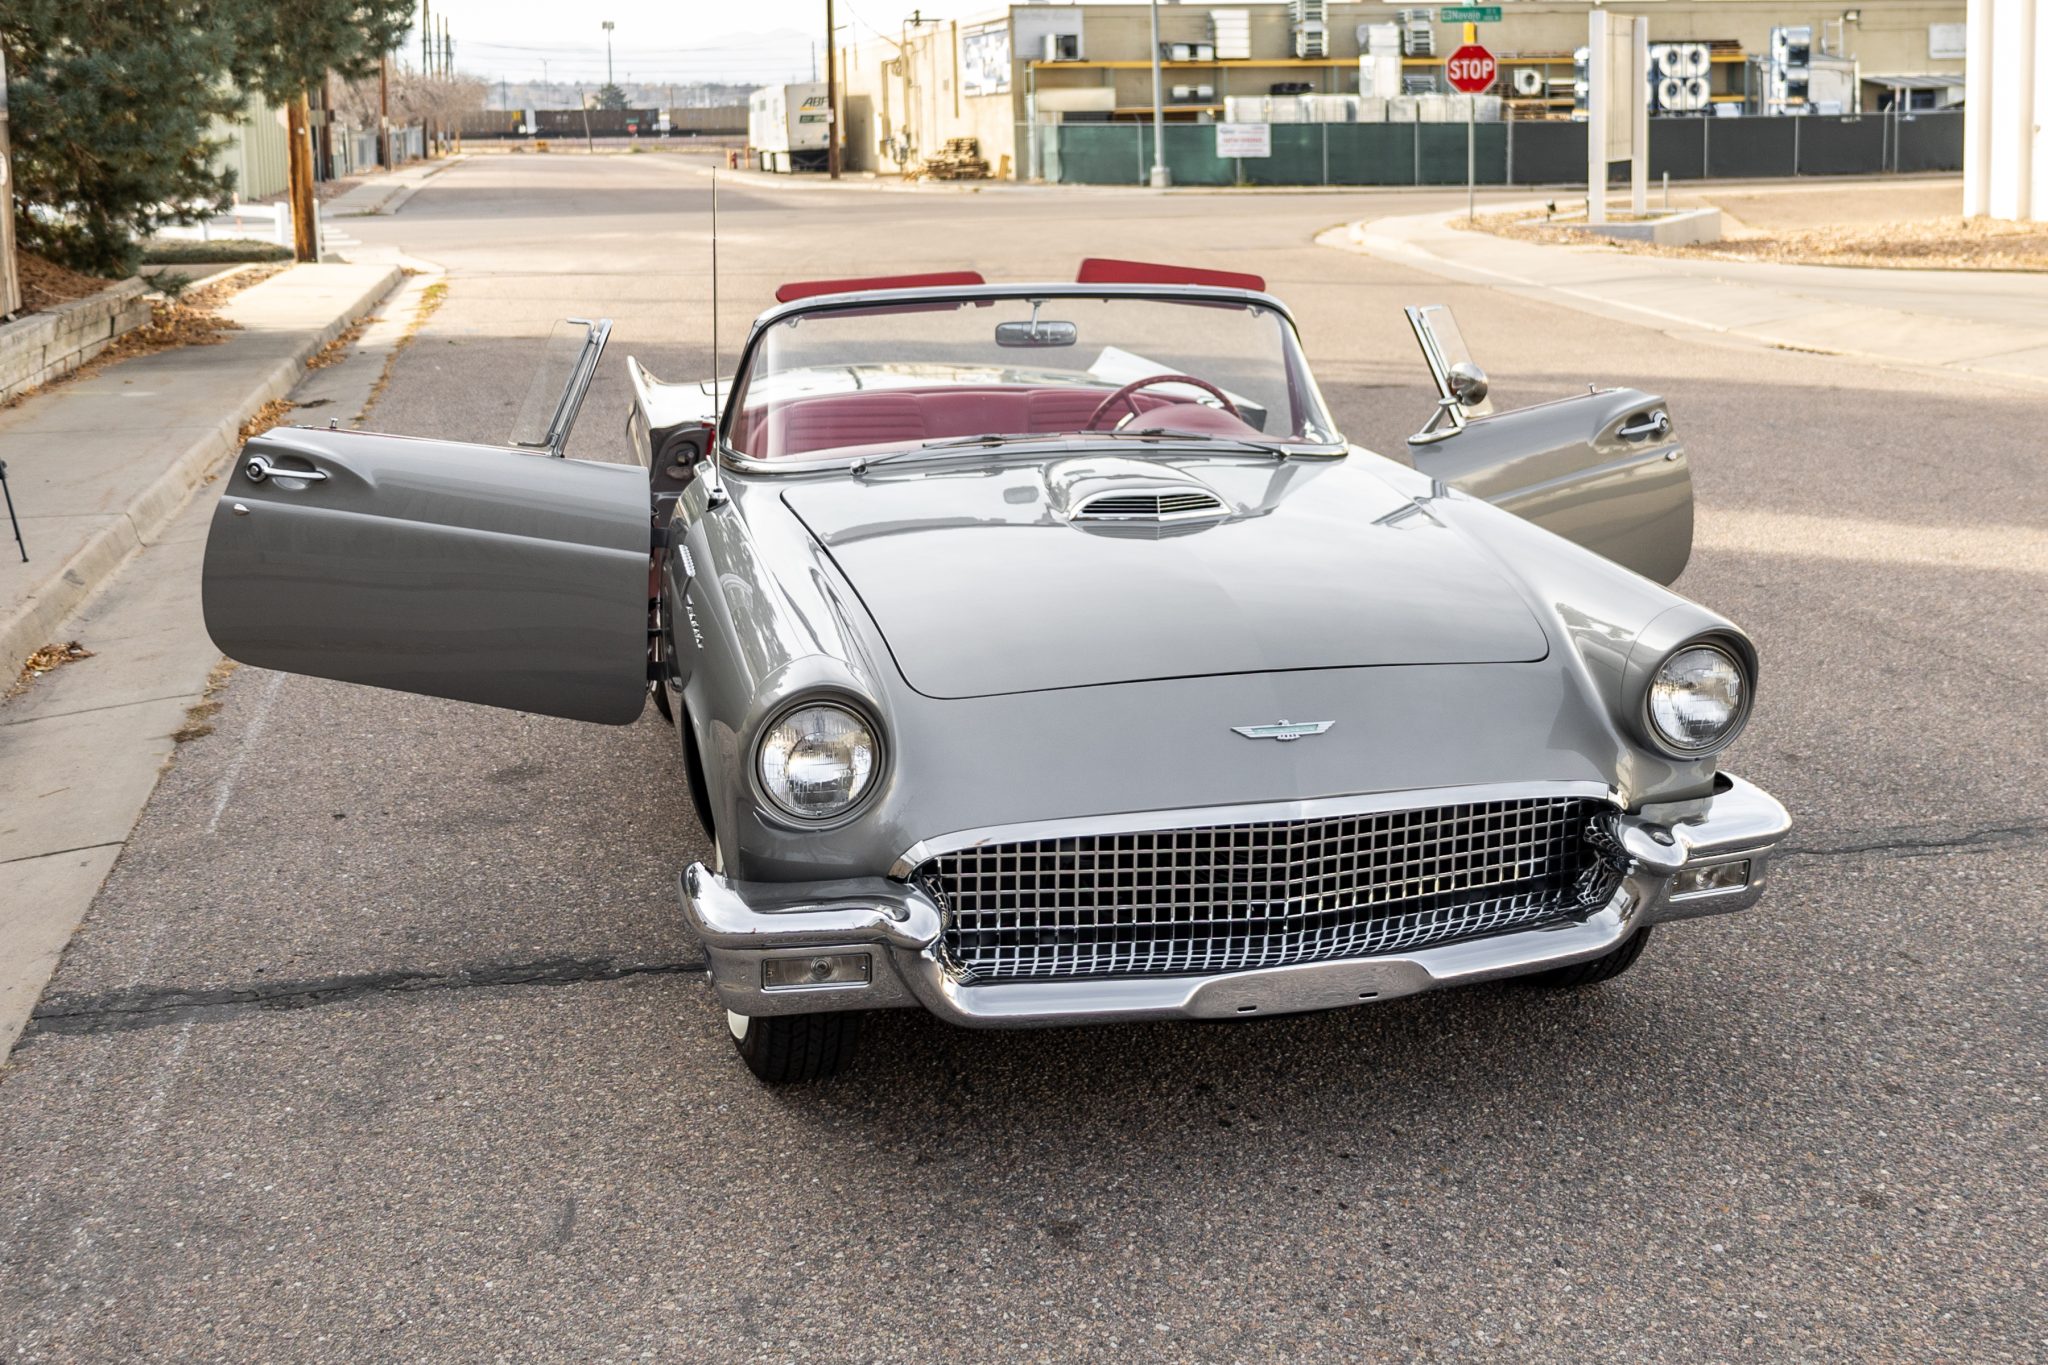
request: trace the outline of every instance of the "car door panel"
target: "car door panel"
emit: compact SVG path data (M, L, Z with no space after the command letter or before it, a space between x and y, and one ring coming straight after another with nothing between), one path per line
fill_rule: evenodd
M649 543L647 473L638 467L556 459L487 446L354 432L291 428L274 430L250 442L237 462L213 519L205 559L202 598L207 629L223 653L256 666L581 720L622 724L637 718L645 699Z
M1410 445L1414 467L1436 479L1486 499L1645 576L1667 584L1678 577L1689 559L1693 530L1692 490L1688 463L1662 400L1638 390L1604 390L1469 420L1458 430L1434 443Z

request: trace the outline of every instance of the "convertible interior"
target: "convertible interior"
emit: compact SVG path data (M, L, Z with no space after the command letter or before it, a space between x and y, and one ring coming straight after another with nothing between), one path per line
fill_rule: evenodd
M795 458L820 450L877 445L913 445L927 441L990 434L1055 434L1107 431L1142 418L1141 426L1198 435L1258 437L1256 428L1221 408L1182 397L1186 389L1136 391L1112 403L1119 390L1104 387L943 385L822 395L745 409L733 444L757 459Z

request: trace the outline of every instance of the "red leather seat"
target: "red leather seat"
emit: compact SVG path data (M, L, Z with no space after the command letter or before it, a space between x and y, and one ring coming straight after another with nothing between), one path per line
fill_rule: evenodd
M763 459L789 458L825 449L872 444L912 444L929 438L919 397L908 392L867 392L796 400L773 409L759 422L753 454Z

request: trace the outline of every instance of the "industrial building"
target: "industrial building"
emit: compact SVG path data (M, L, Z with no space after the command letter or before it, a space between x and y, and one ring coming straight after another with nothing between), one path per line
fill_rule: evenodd
M967 20L903 21L895 34L849 44L839 51L845 165L881 174L914 169L954 138L973 137L996 177L1060 178L1061 130L1089 124L1132 124L1131 139L1153 120L1151 6L1141 3L1026 3ZM1891 115L1932 114L1959 104L1963 88L1966 0L1875 0L1828 8L1803 7L1794 0L1644 0L1626 11L1648 16L1659 69L1651 96L1659 116L1694 118ZM1438 10L1350 0L1197 0L1158 8L1167 146L1190 142L1177 125L1248 122L1305 124L1462 121L1466 114L1448 102L1442 59L1462 41L1463 23L1443 21ZM1583 107L1587 4L1501 0L1502 20L1479 25L1479 38L1500 58L1500 82L1480 118L1518 123L1569 121ZM1897 125L1882 134L1874 119L1866 133L1886 169L1916 154Z

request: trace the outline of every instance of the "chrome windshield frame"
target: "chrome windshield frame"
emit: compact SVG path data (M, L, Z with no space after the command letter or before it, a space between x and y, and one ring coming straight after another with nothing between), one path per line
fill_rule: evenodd
M762 460L733 448L729 432L764 334L791 317L869 310L897 305L946 304L1068 298L1232 305L1269 310L1285 326L1292 341L1292 355L1283 354L1291 397L1309 399L1333 422L1303 353L1298 325L1290 309L1275 296L1259 291L1199 285L1129 285L1044 282L883 290L813 296L778 305L759 314L749 331L720 405L713 455L720 470L750 475L811 474L837 469L850 470L865 458L859 454L836 454L813 460ZM1314 455L1346 450L1349 445L1333 425L1329 442L1275 440L1271 444ZM1086 439L1084 435L1047 433L1041 440ZM1188 446L1198 448L1203 442L1191 437ZM1000 452L1004 447L991 444L989 454Z

